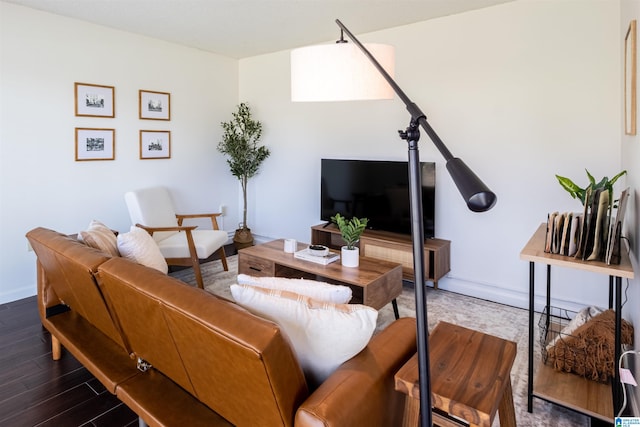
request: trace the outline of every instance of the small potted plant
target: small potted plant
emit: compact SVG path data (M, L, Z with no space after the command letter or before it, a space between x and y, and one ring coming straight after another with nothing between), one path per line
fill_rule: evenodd
M331 221L337 225L341 233L342 238L347 245L341 248L341 262L344 267L359 267L359 249L356 245L365 229L368 222L367 218L358 219L356 216L348 220L338 213L336 215L331 217Z

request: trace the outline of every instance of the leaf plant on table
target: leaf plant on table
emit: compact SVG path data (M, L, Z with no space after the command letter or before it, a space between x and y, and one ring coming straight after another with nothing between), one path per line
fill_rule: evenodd
M597 184L594 178L585 168L590 183L587 187L583 188L574 183L571 179L557 175L555 175L562 187L575 199L576 198L582 202L583 206L586 202L585 198L587 194L587 190L591 188L590 194L594 194L595 190L607 190L609 193L609 200L613 200L613 186L619 178L627 173L626 169L622 171L609 180L605 175Z
M355 249L355 245L359 240L361 235L364 231L368 223L368 218L363 218L361 219L354 217L348 220L338 213L336 215L331 217L331 221L337 225L341 233L342 239L346 242L347 249L351 250Z

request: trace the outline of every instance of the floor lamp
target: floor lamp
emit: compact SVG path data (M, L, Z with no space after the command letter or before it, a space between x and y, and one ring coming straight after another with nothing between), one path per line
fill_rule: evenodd
M430 373L426 294L424 283L424 242L421 185L421 174L418 144L421 126L445 159L447 168L449 173L470 210L476 212L483 212L491 209L498 199L461 159L454 157L427 121L426 116L421 110L401 89L395 82L387 70L393 66L392 62L384 68L369 50L378 50L386 62L392 54L380 45L363 45L339 20L335 20L341 31L341 37L336 44L345 44L344 33L355 44L377 71L370 79L364 77L366 73L361 68L356 71L357 78L353 80L345 79L343 73L346 67L357 68L365 67L361 62L356 64L358 58L353 59L353 51L343 57L322 57L333 54L320 46L292 50L292 101L316 101L390 98L385 92L390 88L404 103L411 117L409 126L403 131L399 131L399 136L408 142L408 161L410 209L415 286L415 294L420 401L420 426L433 426L432 415ZM327 82L331 77L322 74L329 62L336 64L334 80L344 84L334 92L330 91ZM298 80L299 67L307 67L307 72L314 75L316 82ZM360 88L363 94L352 95L348 93L354 88L354 80ZM375 80L375 74L389 85L380 85ZM378 94L371 94L369 88L374 92L376 84L379 88ZM318 91L312 93L302 93L310 89ZM311 54L315 59L306 55Z

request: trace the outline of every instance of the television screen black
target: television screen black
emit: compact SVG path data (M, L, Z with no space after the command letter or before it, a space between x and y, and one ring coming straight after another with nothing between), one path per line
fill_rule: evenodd
M369 219L367 228L404 234L411 234L410 206L409 201L409 175L407 162L399 161L321 159L321 220L330 221L330 217L338 213L347 218L356 217ZM435 186L435 162L422 162L421 167L424 234L426 238L434 237Z

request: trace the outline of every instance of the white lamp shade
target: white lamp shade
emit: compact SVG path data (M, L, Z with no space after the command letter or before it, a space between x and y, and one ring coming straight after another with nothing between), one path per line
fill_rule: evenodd
M329 45L320 45L296 49L291 52L291 101L296 102L340 101L359 100L392 99L394 94L393 90L373 64L357 46L350 43L337 43ZM365 46L373 55L389 75L393 78L394 70L394 49L391 45L377 44L366 44Z

